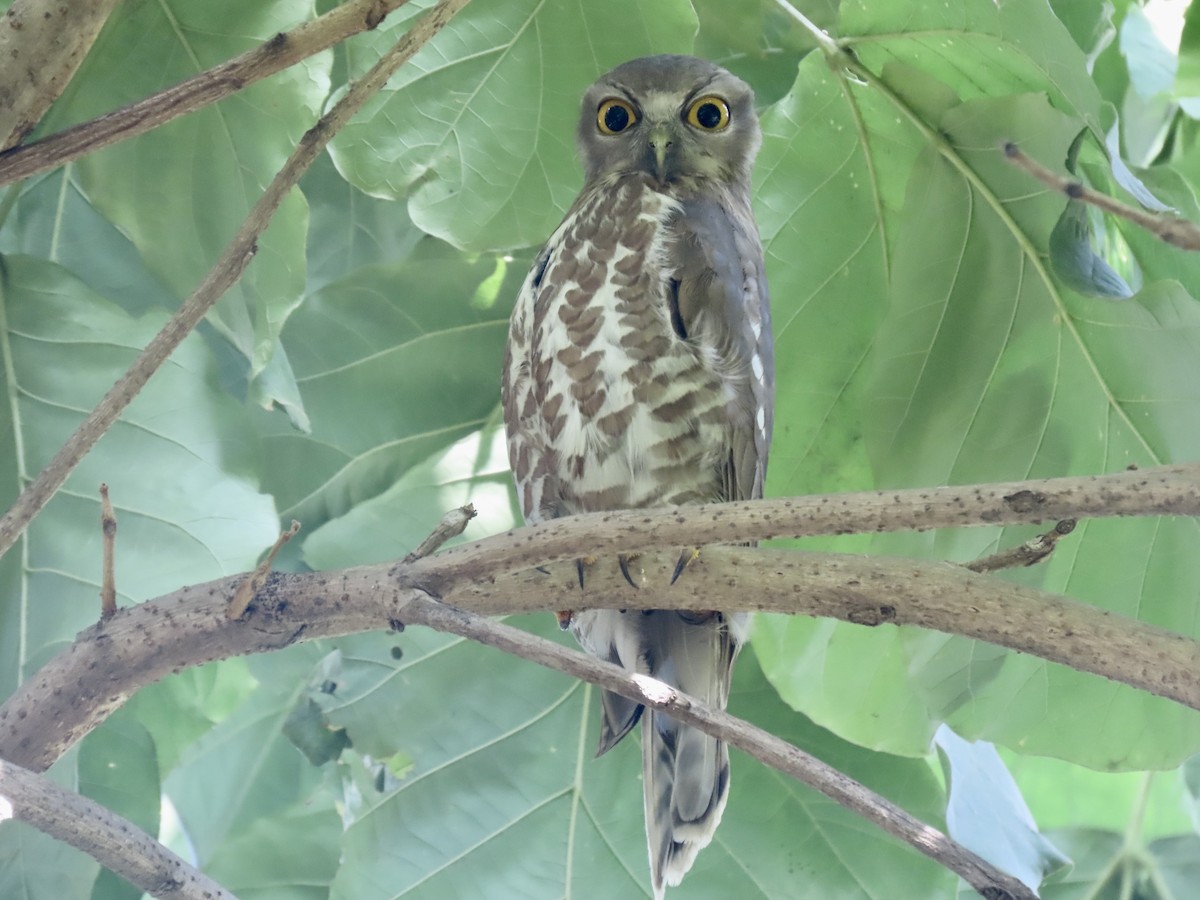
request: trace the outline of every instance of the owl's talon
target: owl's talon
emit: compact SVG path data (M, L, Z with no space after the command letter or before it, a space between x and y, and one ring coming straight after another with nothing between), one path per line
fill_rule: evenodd
M574 615L573 610L561 610L554 613L559 626L561 630L565 631L569 629Z
M618 559L619 567L626 581L635 589L641 588L634 580L631 575L629 568L629 563L639 558L641 553L631 553L629 554L619 554Z
M576 559L577 572L579 585L581 590L584 588L586 570L596 563L596 557L592 556L587 556Z
M700 557L700 548L685 548L678 560L670 582L673 585L688 566Z

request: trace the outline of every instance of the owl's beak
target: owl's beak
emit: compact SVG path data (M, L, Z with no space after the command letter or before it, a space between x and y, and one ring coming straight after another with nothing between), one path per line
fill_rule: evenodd
M667 181L667 176L669 156L669 151L673 142L670 127L664 124L655 124L649 132L649 143L654 159L654 165L655 175L661 183Z

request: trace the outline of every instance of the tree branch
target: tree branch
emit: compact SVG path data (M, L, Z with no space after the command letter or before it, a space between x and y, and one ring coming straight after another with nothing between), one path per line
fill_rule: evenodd
M0 19L0 149L9 148L18 143L35 127L52 103L58 98L85 57L118 0L97 0L69 5L57 0L15 0Z
M151 895L168 900L237 900L218 884L174 854L131 822L89 799L63 788L47 779L0 758L0 821L10 817L24 821L49 835L86 853L110 870Z
M263 44L230 60L136 102L32 143L0 153L0 186L61 165L124 140L140 135L174 119L216 102L256 82L333 46L358 33L376 28L384 18L409 0L348 0L327 13L290 31L279 33Z
M413 566L409 577L441 594L458 584L561 560L574 560L583 550L592 555L783 538L958 527L1025 524L1071 518L1160 515L1200 516L1200 462L1100 475L1000 483L768 499L680 508L666 508L589 514L536 525L455 547Z
M179 669L221 658L278 649L294 642L376 629L411 620L410 604L434 595L487 616L540 609L633 608L752 609L829 616L860 624L914 624L991 641L1138 687L1200 710L1200 642L1114 613L944 563L734 547L706 547L692 570L673 587L667 585L678 551L725 514L753 516L753 503L671 510L672 523L661 523L646 545L671 547L669 551L646 550L637 561L640 590L625 583L612 549L609 564L591 567L585 589L580 590L573 565L550 562L542 571L532 568L555 553L532 557L525 570L508 576L506 552L540 540L547 548L563 547L566 535L574 542L569 558L601 543L586 527L603 532L604 516L556 520L462 547L478 567L489 561L498 575L481 568L478 579L463 579L458 548L416 562L267 577L244 621L229 621L223 605L246 579L241 574L185 589L121 611L81 633L74 644L25 682L0 708L0 756L33 769L43 770L141 687ZM764 505L808 505L802 500L756 501ZM639 545L629 539L616 545L627 551ZM1161 500L1147 495L1148 505L1157 509ZM633 517L654 520L650 510Z
M1077 179L1063 176L1047 168L1027 155L1013 141L1003 143L1002 150L1009 161L1054 190L1064 194L1071 199L1083 201L1104 211L1132 222L1167 243L1190 251L1200 251L1200 227L1187 220L1175 215L1151 213L1124 203L1089 187Z
M0 556L6 552L91 448L112 425L153 374L224 293L240 278L256 250L257 237L264 231L281 202L333 136L389 78L392 74L451 19L469 0L440 0L358 82L354 83L340 101L309 130L262 195L234 237L197 289L156 335L126 373L113 386L33 482L29 484L0 520Z

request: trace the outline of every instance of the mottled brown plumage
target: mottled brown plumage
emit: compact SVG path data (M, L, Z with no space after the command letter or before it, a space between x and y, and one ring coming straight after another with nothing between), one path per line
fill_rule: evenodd
M761 246L750 208L750 171L760 140L751 91L743 82L715 65L691 57L657 56L629 62L601 77L584 95L578 137L587 177L580 194L535 261L513 311L502 393L510 456L525 517L532 522L583 512L761 497L772 425L773 351ZM644 791L652 884L657 897L682 878L717 826L729 792L728 754L724 744L623 698L604 693L600 752L606 751L643 719ZM744 615L598 610L574 615L570 626L585 650L635 671L654 676L717 707L727 703L731 668L744 632Z

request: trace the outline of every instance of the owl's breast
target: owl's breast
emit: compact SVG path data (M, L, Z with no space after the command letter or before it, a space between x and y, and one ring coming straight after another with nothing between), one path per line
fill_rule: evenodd
M677 332L671 314L672 273L669 258L677 202L639 182L630 181L584 199L551 240L543 271L533 274L522 295L529 303L524 320L528 341L531 426L541 431L549 474L557 484L561 513L707 501L720 498L720 466L728 444L724 411L727 393L710 352Z

